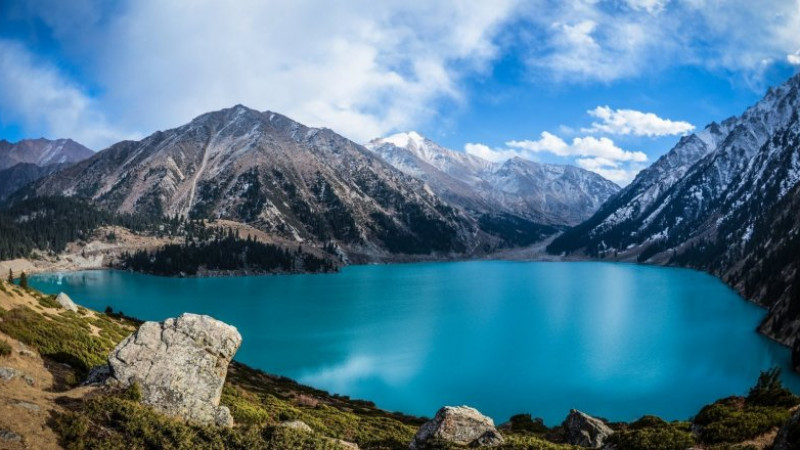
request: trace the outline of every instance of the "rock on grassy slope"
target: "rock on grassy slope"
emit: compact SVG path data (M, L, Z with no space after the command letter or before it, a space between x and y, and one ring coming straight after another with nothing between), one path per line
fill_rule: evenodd
M352 448L352 442L362 449L407 449L425 420L379 409L373 403L331 394L232 362L223 385L220 404L228 408L235 423L233 427L193 425L161 414L141 401L141 389L104 386L79 386L92 367L104 364L112 350L141 324L129 318L105 315L78 306L78 312L66 311L52 297L0 281L0 449L125 449L136 448L205 449L318 449ZM731 397L706 406L689 422L666 422L650 415L631 423L605 423L615 432L605 441L619 450L644 449L728 448L745 443L753 448L769 448L799 400L780 387L776 374L765 374L747 398ZM568 437L563 426L550 428L526 415L519 415L497 428L503 440L498 449L560 449L579 448L566 444ZM449 441L431 442L427 448L461 448ZM296 420L308 426L297 426Z

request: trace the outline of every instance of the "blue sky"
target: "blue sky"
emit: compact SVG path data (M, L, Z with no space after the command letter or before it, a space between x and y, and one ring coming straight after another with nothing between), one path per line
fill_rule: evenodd
M308 125L329 127L358 142L413 129L446 146L494 159L520 156L546 162L577 164L623 184L669 149L682 134L739 113L762 96L767 87L784 81L800 68L800 0L591 0L569 1L525 0L356 1L290 0L220 2L216 0L132 0L115 2L94 0L0 0L0 137L13 141L27 137L71 137L97 150L123 139L134 139L187 122L201 113L241 103L256 109L279 111Z

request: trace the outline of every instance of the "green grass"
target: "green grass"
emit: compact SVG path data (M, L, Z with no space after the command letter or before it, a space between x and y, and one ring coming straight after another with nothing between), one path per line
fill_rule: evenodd
M102 337L93 336L86 320L72 312L64 312L57 315L43 315L25 306L6 311L0 311L0 331L36 349L42 356L58 362L65 363L75 369L79 378L84 377L90 369L105 362L109 353L118 341ZM107 327L117 327L113 332L117 335L130 334L121 325L108 323Z
M0 356L7 356L11 355L12 351L13 351L11 346L4 340L0 340Z
M616 450L683 450L695 446L690 429L690 424L686 422L677 422L669 423L655 416L645 416L630 424L623 425L609 438L608 443L615 446Z
M736 443L754 438L784 424L788 420L790 413L786 407L769 407L749 404L741 397L731 397L716 402L703 408L694 419L694 424L700 426L699 438L701 442L709 444L724 443Z

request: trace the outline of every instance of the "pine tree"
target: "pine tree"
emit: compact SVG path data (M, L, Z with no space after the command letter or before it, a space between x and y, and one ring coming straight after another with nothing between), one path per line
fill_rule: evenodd
M28 288L28 282L26 273L23 271L20 276L20 280L19 285L21 288L26 289Z

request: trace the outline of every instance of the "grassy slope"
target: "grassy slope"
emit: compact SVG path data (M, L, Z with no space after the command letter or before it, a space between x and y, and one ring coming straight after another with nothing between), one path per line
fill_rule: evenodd
M233 429L191 426L160 415L138 402L136 392L117 392L106 389L87 390L85 396L63 396L60 409L48 423L60 437L61 444L68 449L107 449L148 448L187 449L295 449L341 448L332 438L356 443L363 449L405 449L424 419L379 410L371 403L334 395L298 384L288 379L267 374L235 362L230 366L221 402L230 408L237 424ZM113 317L83 309L77 313L59 310L52 297L30 290L26 291L0 280L0 332L34 348L47 360L70 364L71 369L58 371L62 389L68 393L93 365L102 363L109 351L138 325L127 318ZM769 444L778 426L785 421L796 397L781 395L763 395L755 399L734 398L722 400L703 409L695 420L704 430L692 435L689 422L668 423L652 416L633 423L611 424L618 431L613 439L619 449L684 449L688 447L722 448L752 440L757 449ZM523 414L502 427L507 449L566 449L561 428L548 429ZM312 435L276 426L286 420L301 420L315 429Z

